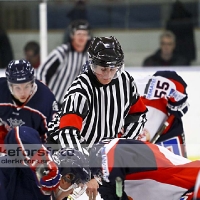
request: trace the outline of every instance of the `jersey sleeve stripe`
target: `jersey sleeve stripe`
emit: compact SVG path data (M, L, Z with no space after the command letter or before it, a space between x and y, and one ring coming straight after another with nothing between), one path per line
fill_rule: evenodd
M150 100L145 98L146 97L142 97L142 99L146 106L154 107L155 108L167 114L167 106L166 108L167 104L167 100L165 98L159 99Z
M147 108L146 107L144 103L140 97L137 102L133 105L131 107L129 111L129 114L141 113L145 112Z
M185 87L179 82L175 80L171 79L168 80L170 80L176 85L176 89L180 92L184 94L185 92Z
M80 131L82 127L82 121L83 121L81 117L75 114L68 114L63 116L62 116L60 120L59 130L60 129L62 129L68 127L73 127L79 130Z

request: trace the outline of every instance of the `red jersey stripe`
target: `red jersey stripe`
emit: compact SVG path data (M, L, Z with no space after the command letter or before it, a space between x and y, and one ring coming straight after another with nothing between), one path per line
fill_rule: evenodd
M136 180L149 179L154 180L161 183L173 185L189 189L193 187L198 173L199 171L200 161L194 161L194 162L172 167L160 168L159 168L156 170L149 171L132 174L130 174L126 176L126 180Z
M152 145L151 143L147 142L144 143L153 151L155 158L157 167L170 167L174 166L172 162L168 159L166 157L159 149L157 145Z
M136 103L130 107L129 114L137 113L141 113L146 111L146 107L142 99L141 100L141 96Z
M142 100L146 106L150 106L155 108L161 111L166 114L167 114L167 100L163 98L159 99L151 100L147 99L144 97L142 97Z
M69 114L62 116L60 120L59 130L60 129L68 127L74 127L78 129L80 131L82 127L82 123L83 119L79 116L75 114Z
M185 89L183 85L179 82L173 79L168 79L173 82L176 86L177 91L178 91L184 94Z
M146 171L145 172L133 173L126 176L126 180L136 180L149 179L154 180L161 183L173 185L189 189L194 186L194 185L197 175L199 171L200 161L196 161L178 165L173 164L159 149L157 145L153 145L150 143L145 143L153 152L154 153L157 167L157 169Z
M108 160L107 158L108 162L108 166L109 172L111 172L114 166L115 157L114 154L115 156L115 151L117 144L117 142L110 150L107 154Z

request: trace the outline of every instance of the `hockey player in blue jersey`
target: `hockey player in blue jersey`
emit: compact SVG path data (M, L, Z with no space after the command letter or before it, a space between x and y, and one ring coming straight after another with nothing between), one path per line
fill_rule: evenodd
M4 139L8 131L17 126L28 126L33 128L37 130L44 140L47 132L47 126L48 122L52 120L52 116L58 111L57 103L53 94L48 87L39 81L34 79L34 69L28 61L24 60L14 60L9 63L6 69L6 77L1 77L0 80L0 137L0 144L3 144ZM2 146L0 150L2 153Z
M79 151L71 148L64 148L51 155L50 151L42 144L38 132L30 127L23 126L12 129L5 138L5 145L8 155L0 157L0 200L17 200L21 199L32 200L50 200L50 196L55 200L62 200L70 194L72 197L77 198L86 190L86 182L88 182L90 172L87 158ZM80 189L77 188L81 185Z

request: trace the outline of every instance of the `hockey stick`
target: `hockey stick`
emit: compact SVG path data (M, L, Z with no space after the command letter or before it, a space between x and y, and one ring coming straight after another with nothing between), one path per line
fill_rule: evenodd
M175 115L170 115L168 118L156 133L153 138L152 138L150 142L153 143L155 143L163 132L169 125L170 124L172 123L175 117L173 116Z
M122 179L120 177L116 177L115 182L116 180L116 194L119 198L119 200L121 200L123 192L122 191Z

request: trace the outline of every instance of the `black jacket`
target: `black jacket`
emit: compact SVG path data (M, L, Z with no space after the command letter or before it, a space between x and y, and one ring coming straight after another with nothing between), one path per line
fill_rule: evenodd
M196 49L194 32L195 22L194 18L191 13L187 10L186 6L181 2L177 1L173 4L173 8L169 19L166 24L166 29L171 31L175 34L176 38L176 46L175 51L189 60L189 62L190 62L196 59Z
M13 53L9 38L8 37L5 31L0 27L0 68L6 68L10 61L13 60Z
M163 60L161 57L161 50L157 50L159 51L156 51L156 53L148 57L144 60L143 65L144 67L153 66L188 66L189 64L188 60L185 58L175 53L173 55L171 59L167 61Z

